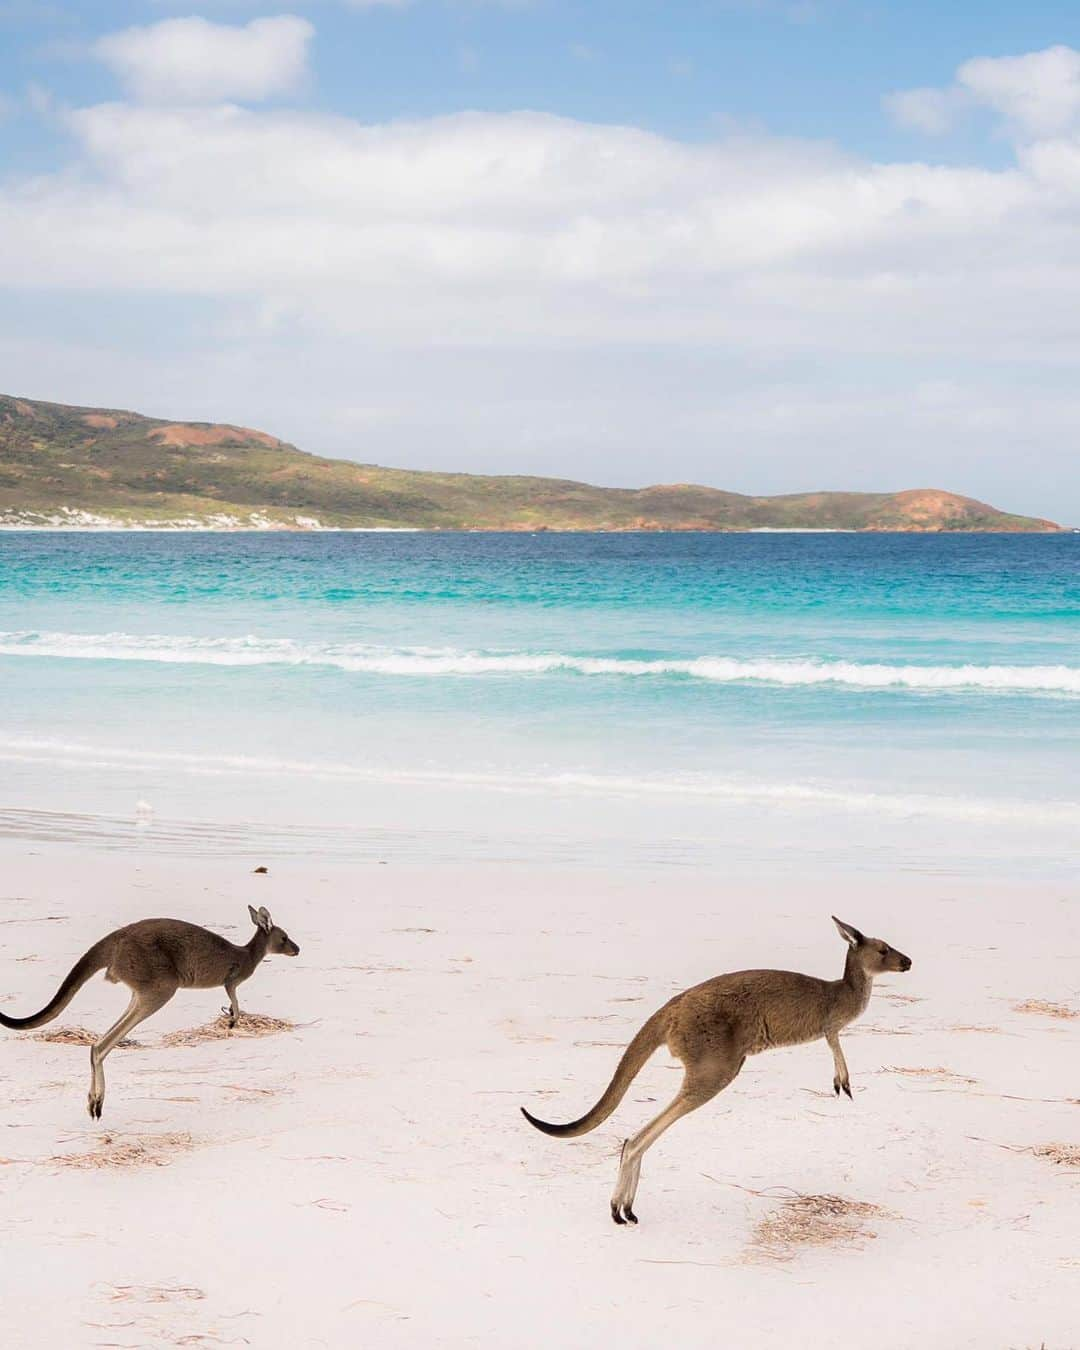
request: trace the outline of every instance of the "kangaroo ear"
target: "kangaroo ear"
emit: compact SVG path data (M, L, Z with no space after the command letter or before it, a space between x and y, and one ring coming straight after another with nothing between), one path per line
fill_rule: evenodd
M865 941L863 934L857 929L850 925L840 920L834 915L832 918L840 934L849 944L853 948Z
M271 916L266 907L260 907L257 914L256 921L260 927L269 932L273 926Z
M248 906L248 910L251 921L258 927L260 924L259 916L256 910L249 904Z

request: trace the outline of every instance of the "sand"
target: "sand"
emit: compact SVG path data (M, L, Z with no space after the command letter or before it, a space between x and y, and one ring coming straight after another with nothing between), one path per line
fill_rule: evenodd
M172 914L248 939L247 903L266 904L303 949L298 959L272 958L240 992L242 1007L266 1021L223 1034L219 992L182 992L110 1058L104 1120L94 1125L84 1112L89 1064L83 1039L0 1032L0 1278L5 1346L694 1346L1067 1347L1080 1345L1080 1018L1080 920L1069 887L1011 888L929 876L745 883L675 868L622 877L594 869L332 867L297 861L254 876L255 859L195 862L7 846L0 857L0 1009L21 1015L41 1007L75 958L106 930L139 917ZM830 910L910 953L914 970L879 981L866 1017L843 1037L856 1100L833 1097L831 1056L824 1043L758 1056L717 1100L674 1127L644 1160L636 1229L614 1227L607 1210L619 1143L672 1095L679 1075L663 1051L647 1067L614 1117L582 1140L554 1141L529 1129L516 1108L566 1120L594 1102L636 1025L674 991L720 971L767 964L838 975L844 954ZM96 978L52 1027L104 1029L124 1008L127 994Z

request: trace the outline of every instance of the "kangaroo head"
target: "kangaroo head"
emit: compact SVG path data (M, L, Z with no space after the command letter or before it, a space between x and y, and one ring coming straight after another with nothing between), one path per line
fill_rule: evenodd
M832 916L838 930L847 943L867 974L872 976L884 972L892 971L907 972L911 967L912 963L910 958L892 947L881 939L864 936L859 930Z
M268 935L267 954L283 954L289 956L299 955L300 948L289 937L285 930L275 925L266 907L260 907L257 911L249 905L249 914L253 923Z

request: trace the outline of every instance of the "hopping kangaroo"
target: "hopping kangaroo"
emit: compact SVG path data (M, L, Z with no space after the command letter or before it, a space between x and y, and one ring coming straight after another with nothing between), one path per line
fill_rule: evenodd
M267 909L247 906L256 931L246 946L235 945L216 933L193 924L173 919L146 919L118 929L93 945L71 970L48 1005L35 1015L19 1019L0 1014L0 1025L17 1031L36 1028L53 1020L66 1008L80 988L98 971L105 968L107 981L126 984L131 990L131 1002L122 1017L91 1048L91 1082L87 1108L91 1117L100 1119L105 1095L104 1061L109 1052L131 1030L170 1001L179 988L205 989L223 986L229 998L229 1026L235 1026L240 1012L235 989L250 977L265 957L271 954L298 955L299 947L273 922Z
M610 1116L651 1054L663 1044L684 1064L684 1080L674 1100L647 1126L623 1144L617 1183L611 1201L611 1216L617 1224L638 1223L633 1210L643 1154L673 1123L713 1098L738 1075L747 1057L770 1048L811 1042L824 1038L832 1051L835 1070L833 1088L851 1098L848 1070L839 1041L839 1031L863 1013L869 1001L874 976L882 972L910 970L912 960L877 938L869 938L834 917L838 930L849 945L842 979L830 981L788 971L754 970L723 974L678 994L647 1020L626 1049L610 1083L596 1105L580 1119L567 1124L553 1124L537 1119L522 1107L526 1119L540 1131L558 1137L574 1137L592 1130Z

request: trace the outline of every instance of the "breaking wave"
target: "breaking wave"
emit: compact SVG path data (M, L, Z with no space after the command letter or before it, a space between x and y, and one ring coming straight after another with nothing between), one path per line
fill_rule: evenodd
M688 659L593 656L547 652L472 651L415 647L397 649L354 643L309 643L285 638L104 634L23 631L0 633L0 656L208 665L224 667L290 666L328 667L361 674L422 678L451 677L572 675L590 677L687 679L723 684L756 684L789 687L829 686L868 690L961 691L1080 696L1080 667L1060 665L931 665L864 663L840 660L702 656Z

